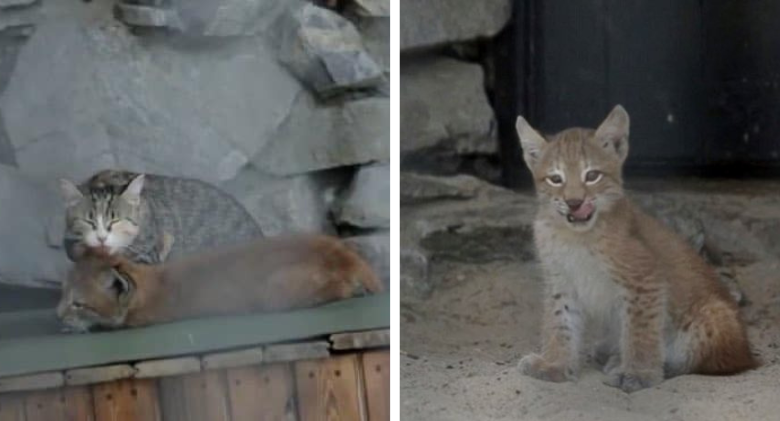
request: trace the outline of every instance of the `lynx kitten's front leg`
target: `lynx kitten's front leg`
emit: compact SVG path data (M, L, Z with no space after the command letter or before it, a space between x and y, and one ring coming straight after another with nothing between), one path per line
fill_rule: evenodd
M634 264L630 267L622 264L613 266L613 274L624 287L626 292L621 315L620 365L610 373L606 384L619 388L628 393L656 385L663 380L663 364L664 358L663 331L665 312L665 291L662 283L657 278L651 261L641 247L632 244L625 246L624 251L632 255Z
M575 380L579 371L579 351L582 327L581 314L570 294L552 291L549 295L545 308L545 318L542 334L543 346L541 354L532 353L522 358L519 363L519 368L524 374L547 381L560 382L568 380Z

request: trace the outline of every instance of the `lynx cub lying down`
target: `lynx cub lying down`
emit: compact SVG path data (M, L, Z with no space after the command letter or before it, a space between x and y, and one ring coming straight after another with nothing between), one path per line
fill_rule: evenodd
M524 153L524 159L534 178L540 207L534 225L535 242L545 275L546 299L541 353L526 355L518 364L523 373L541 379L557 382L574 379L578 376L585 321L589 321L604 335L595 355L609 377L607 384L630 392L655 385L667 377L688 373L731 374L756 367L736 303L708 265L684 240L636 207L624 196L621 171L628 152L629 116L618 104L597 130L572 128L545 139L519 116L516 127Z
M87 331L95 327L108 328L133 327L196 317L259 312L272 312L314 306L370 292L375 293L384 290L381 282L367 263L339 239L321 235L298 235L258 238L242 245L226 246L157 265L136 263L120 255L99 254L91 250L77 261L63 284L63 294L56 313L72 331Z

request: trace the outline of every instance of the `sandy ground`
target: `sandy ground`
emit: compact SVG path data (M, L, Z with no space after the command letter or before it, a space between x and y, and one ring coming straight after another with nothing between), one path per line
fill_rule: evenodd
M533 263L511 262L495 262L480 264L441 262L433 266L431 274L440 284L429 300L407 302L402 306L401 361L401 412L403 420L595 420L603 421L664 420L780 420L780 260L766 259L734 268L740 285L749 302L743 309L755 351L759 352L765 364L755 371L729 377L713 377L690 375L670 379L655 387L630 394L601 384L606 377L593 367L586 368L578 382L558 384L541 381L521 375L515 367L519 358L537 348L541 310L541 281L538 269Z

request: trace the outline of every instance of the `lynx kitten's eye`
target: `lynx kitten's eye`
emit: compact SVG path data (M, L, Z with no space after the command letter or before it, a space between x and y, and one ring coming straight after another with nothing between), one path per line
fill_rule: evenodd
M546 178L546 180L550 185L557 186L561 185L563 182L562 176L558 175L551 175Z
M586 173L585 178L586 183L591 184L593 184L597 182L601 179L602 175L603 174L599 171L595 170L591 170Z

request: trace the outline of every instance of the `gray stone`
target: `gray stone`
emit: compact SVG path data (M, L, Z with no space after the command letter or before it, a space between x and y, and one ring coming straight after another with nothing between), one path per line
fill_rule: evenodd
M438 200L460 200L473 198L486 186L484 182L472 176L462 174L454 176L437 176L403 172L400 178L401 205L406 205L423 203Z
M297 0L171 0L166 2L158 1L133 1L123 0L116 5L117 18L125 24L135 27L164 27L175 32L191 36L210 36L219 37L252 35L269 31L280 16L288 10L299 8L302 2Z
M356 174L348 190L338 206L337 219L339 223L362 228L390 228L390 169L388 165L380 165L378 166L368 166L360 168Z
M390 72L391 61L390 46L390 25L391 21L389 17L359 17L356 21L356 26L361 34L367 51L380 67L387 77Z
M119 3L116 7L117 13L117 18L127 24L133 26L159 27L174 26L179 26L178 18L173 11L157 7L132 4Z
M371 266L382 281L386 289L390 289L390 272L391 268L390 261L391 253L390 234L386 231L381 231L375 233L353 237L346 238L345 241L357 251Z
M286 177L279 177L261 173L251 166L246 166L236 178L225 183L221 187L238 199L255 219L265 234L271 236L289 232L310 232L335 233L334 228L326 216L335 199L335 193L345 181L346 177L338 172L317 173Z
M473 0L430 0L426 1L412 0L401 0L401 7L403 18L400 22L400 45L402 51L417 49L478 38L494 36L505 26L511 17L512 2L508 0L484 0L479 2L477 6Z
M0 0L0 9L19 7L29 6L33 4L39 0Z
M362 16L379 17L390 17L390 0L353 0L349 6L355 13Z
M170 38L141 38L133 36L113 19L110 2L95 2L88 7L75 7L70 2L48 1L39 6L43 11L34 33L19 52L16 64L0 100L7 133L19 167L30 173L80 180L103 167L120 167L138 171L197 178L217 184L230 179L272 139L279 139L278 129L288 121L299 121L298 117L289 115L296 98L305 89L276 61L276 53L257 38L232 38L185 46ZM307 132L295 132L302 141L311 140L311 133L321 133L319 126L306 125ZM304 144L296 152L305 154ZM295 143L283 134L282 139Z
M6 132L2 115L2 112L0 112L0 164L12 166L16 166L15 152Z
M263 172L279 176L286 176L319 170L378 161L389 162L390 134L390 103L388 98L371 98L347 102L340 105L319 105L309 94L301 93L297 99L288 117L275 133L272 140L252 158L252 162Z
M59 288L59 283L64 276L69 266L68 258L60 251L49 248L47 244L46 222L58 215L62 216L64 211L55 183L48 183L37 178L30 177L11 167L0 165L0 202L3 216L0 220L0 261L0 282L4 283L35 287Z
M332 11L311 4L307 4L293 12L284 26L284 33L280 46L280 59L305 84L321 96L331 96L345 91L372 87L379 85L383 78L383 72L365 49L359 32L349 21Z
M400 253L401 291L404 298L424 298L429 297L435 286L431 284L431 279L429 276L429 264L428 257L421 250L409 248L402 248Z
M401 149L403 153L436 146L452 150L459 154L484 154L496 152L497 146L494 113L488 102L483 84L483 70L479 65L460 62L454 59L439 57L423 57L403 60L401 71Z

